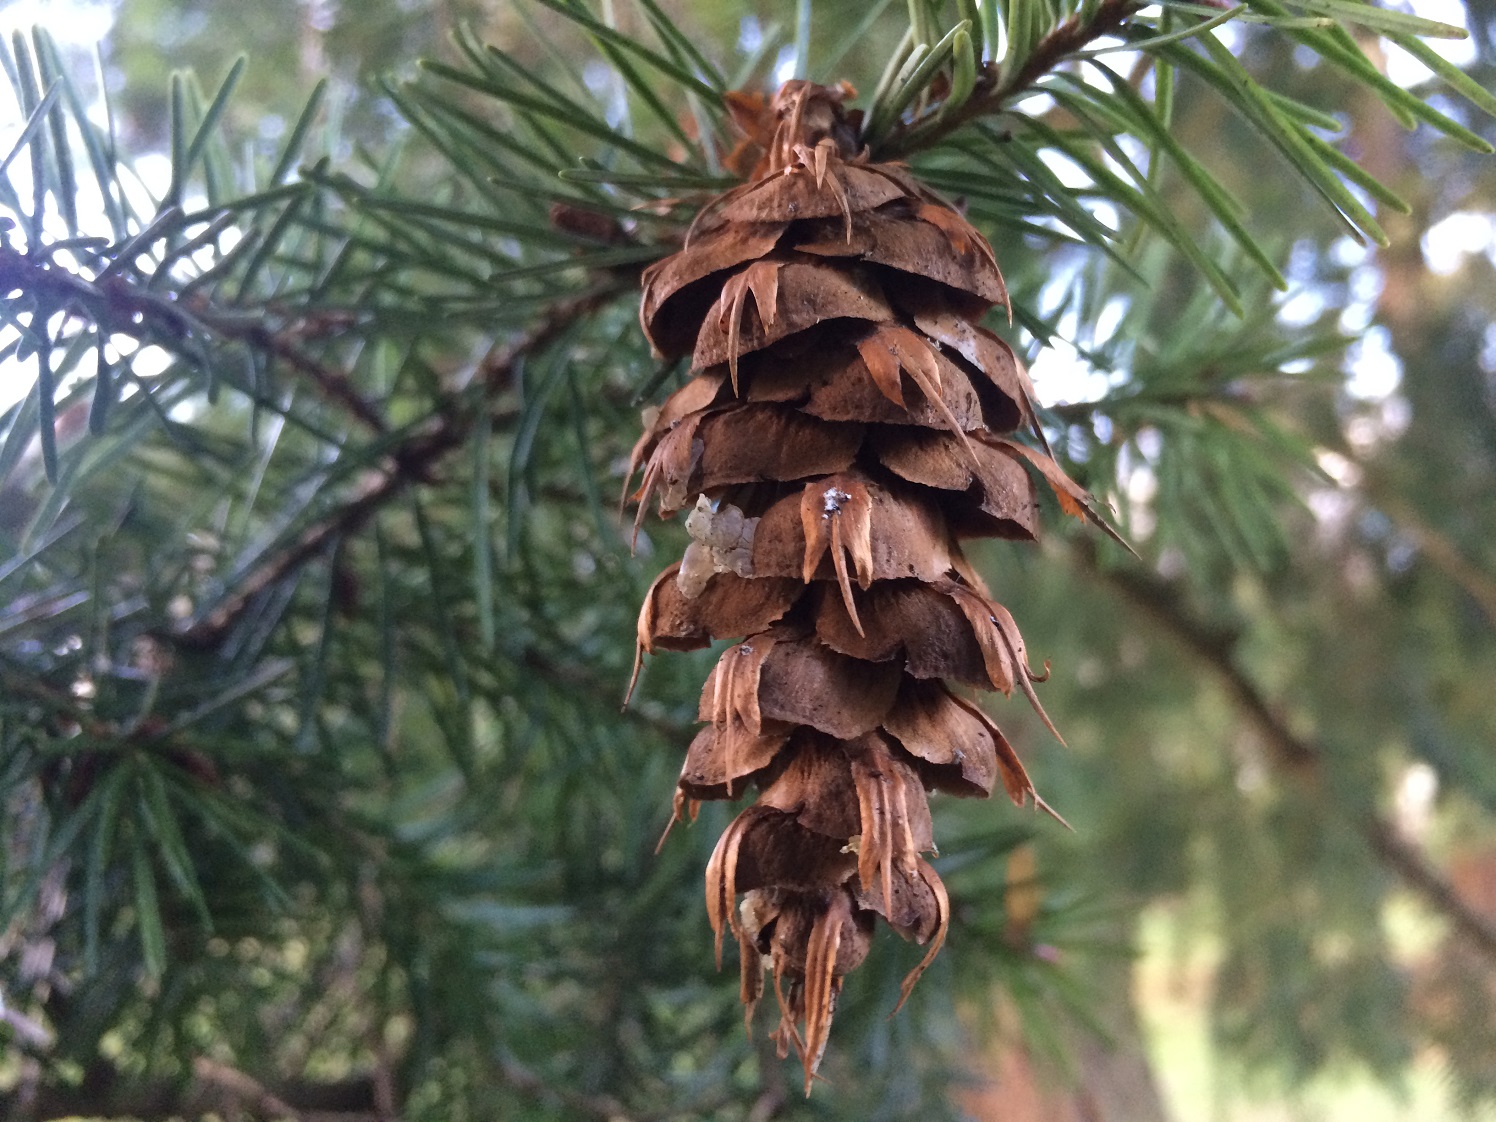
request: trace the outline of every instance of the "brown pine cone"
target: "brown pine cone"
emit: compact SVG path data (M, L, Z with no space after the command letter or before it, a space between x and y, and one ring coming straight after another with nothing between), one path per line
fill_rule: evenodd
M986 797L998 780L1016 805L1039 800L1017 755L991 719L945 683L1025 694L1041 714L1023 642L1009 612L994 601L960 550L965 537L1034 538L1037 468L1071 514L1085 512L1087 498L1047 454L996 434L1027 425L1037 434L1030 384L1021 361L979 320L1008 296L990 246L962 216L897 164L869 162L842 102L846 92L794 80L779 91L755 137L763 153L748 182L710 201L696 218L683 250L646 271L640 322L664 357L691 355L695 377L666 401L633 451L641 516L652 499L665 517L687 508L691 545L651 586L639 618L639 652L698 649L715 639L748 637L727 650L708 679L676 798L676 816L695 813L700 801L760 792L721 837L706 872L707 907L720 955L725 930L738 939L747 1017L763 993L766 958L782 1018L774 1035L782 1057L792 1045L804 1063L809 1094L844 977L866 957L876 915L930 951L903 983L904 997L943 943L951 911L943 883L921 855L934 849L926 790Z

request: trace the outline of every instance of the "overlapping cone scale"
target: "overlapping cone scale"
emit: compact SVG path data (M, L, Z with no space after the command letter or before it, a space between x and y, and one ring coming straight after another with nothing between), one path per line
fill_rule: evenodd
M1033 538L1041 479L1071 512L1086 514L1089 501L1044 451L999 434L1027 425L1038 440L1028 375L1012 350L978 321L1008 296L989 244L954 208L918 184L902 165L873 163L856 148L856 117L841 106L846 91L791 81L769 105L743 94L728 99L760 157L748 182L705 205L680 251L646 271L640 324L663 357L690 357L693 377L649 416L631 461L640 520L650 506L666 517L688 509L689 548L650 588L638 620L639 655L732 640L707 679L676 797L676 814L694 814L698 801L756 795L719 840L706 872L707 911L720 953L729 933L738 945L747 1015L771 985L781 1014L773 1039L804 1062L807 1094L824 1051L842 979L865 958L878 917L928 952L906 981L903 997L944 940L951 912L945 889L924 856L935 851L927 793L987 797L998 784L1015 803L1043 806L1008 739L963 690L1021 691L1038 708L1026 648L1010 613L990 595L961 552L965 538Z

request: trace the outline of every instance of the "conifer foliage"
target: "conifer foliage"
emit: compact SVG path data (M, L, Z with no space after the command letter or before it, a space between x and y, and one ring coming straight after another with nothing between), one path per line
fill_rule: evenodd
M1306 795L1295 809L1242 787L1225 734L1202 733L1185 686L1118 666L1110 709L1083 693L1094 729L1046 783L1098 851L1116 837L1124 911L1229 873L1222 975L1251 1011L1224 1024L1265 1055L1314 1048L1305 1076L1339 1056L1306 1028L1332 1006L1380 1071L1397 1073L1418 1036L1365 1000L1396 981L1374 917L1387 870L1495 955L1496 935L1378 812L1385 756L1358 734L1340 758L1302 738L1237 663L1235 635L1180 605L1180 584L1105 552L993 548L985 539L1032 540L1043 503L1100 522L1062 466L1118 511L1151 561L1179 552L1221 589L1246 560L1272 556L1296 466L1314 462L1313 412L1282 405L1346 340L1277 315L1278 251L1257 236L1313 194L1338 234L1384 242L1378 219L1408 206L1336 147L1330 70L1397 120L1487 154L1496 97L1422 40L1460 30L1353 0L1253 0L1220 8L1177 0L768 0L752 4L515 0L516 20L460 28L412 80L384 83L379 135L358 135L332 83L284 81L307 98L245 149L241 100L266 57L225 64L212 87L175 73L161 95L168 182L143 183L144 134L104 83L41 30L0 41L0 82L23 121L0 138L0 365L0 551L0 1094L6 1119L242 1117L605 1120L952 1118L971 1053L961 1013L1006 994L1027 1032L1064 1044L1055 1011L1090 1006L1086 951L1123 949L1128 919L1091 931L1079 877L1017 860L1028 826L952 798L932 824L929 791L1046 806L980 694L1035 693L1035 668L1004 599L1066 672L1127 655L1139 638L1098 590L1120 591L1201 656ZM777 1006L776 1044L806 1067L836 1085L807 1104L783 1095L784 1066L743 1038L729 986L713 973L696 896L702 873L719 956L736 942L745 1003ZM1036 409L1020 357L1067 340L1105 389L1067 405ZM1417 57L1448 90L1432 103L1377 68L1378 39ZM637 559L602 494L631 465L639 510ZM703 818L651 858L682 748L674 816ZM616 711L635 639L652 659L631 713ZM634 415L688 358L690 367L634 446ZM879 918L926 955L903 985ZM1099 606L1067 640L1056 628L1080 588ZM1130 513L1127 474L1152 473L1158 494ZM1263 912L1264 886L1304 911ZM372 0L337 17L375 26ZM1095 812L1128 798L1110 833ZM654 580L653 552L684 555ZM1467 1073L1489 1063L1472 1036Z
M730 930L741 953L741 994L750 1022L769 970L782 1019L774 1035L781 1055L798 1051L810 1093L844 977L865 959L876 918L930 950L903 983L904 997L945 940L951 907L941 879L922 855L935 850L926 790L987 797L998 783L1016 804L1045 807L1004 733L960 688L1022 692L1042 714L1018 626L962 554L963 538L1033 538L1036 526L1035 467L1073 514L1087 513L1088 499L1047 454L998 434L1026 425L1041 440L1028 377L1011 348L979 322L1008 296L990 244L955 210L896 163L871 163L858 135L862 115L844 110L846 91L792 80L768 103L740 95L732 102L750 137L737 158L759 154L746 183L707 203L681 251L646 271L641 319L649 338L666 357L689 356L696 375L666 401L634 450L641 518L652 499L666 517L693 503L686 554L651 585L638 622L640 651L701 648L714 639L742 638L724 652L701 692L700 721L681 774L675 812L756 788L759 796L723 833L706 871L706 903L719 954Z

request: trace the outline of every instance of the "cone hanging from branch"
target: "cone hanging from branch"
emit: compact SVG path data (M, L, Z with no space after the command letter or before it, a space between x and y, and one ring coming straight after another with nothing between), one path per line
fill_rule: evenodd
M706 871L706 904L719 955L729 933L738 944L748 1019L770 980L781 1017L774 1035L782 1057L793 1047L805 1066L807 1095L825 1047L842 979L866 957L877 918L929 950L902 986L906 995L944 942L951 912L943 883L922 855L934 850L927 791L986 797L998 783L1016 804L1045 806L998 726L946 684L1023 693L1040 713L1024 643L1009 612L994 601L961 552L963 538L1035 536L1037 472L1071 513L1090 514L1089 500L1046 453L997 435L1026 424L1042 444L1025 367L979 320L1008 296L989 244L961 215L896 164L870 163L858 140L859 115L842 107L849 90L790 81L769 104L728 95L750 138L735 154L748 181L707 203L693 223L684 248L645 273L641 326L662 356L691 356L694 378L667 400L633 451L640 519L651 502L665 518L689 507L690 546L651 586L638 621L639 653L693 649L735 638L707 680L674 807L692 817L700 800L758 795L722 835Z

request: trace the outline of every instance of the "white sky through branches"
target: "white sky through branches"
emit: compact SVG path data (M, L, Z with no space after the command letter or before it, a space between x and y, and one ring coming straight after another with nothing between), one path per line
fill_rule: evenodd
M42 25L70 55L103 43L115 21L115 4L109 0L0 0L0 34L27 33L33 26ZM1486 212L1464 210L1446 216L1428 229L1421 244L1427 265L1436 272L1446 275L1458 269L1467 255L1486 254L1496 263L1496 216ZM1094 370L1073 347L1058 339L1056 345L1041 352L1032 369L1041 399L1047 404L1092 400L1106 391L1109 377ZM1351 391L1359 398L1382 398L1397 390L1398 359L1369 335L1346 359ZM1430 71L1398 48L1386 48L1388 76L1405 88L1419 85L1431 78ZM0 409L7 408L27 392L32 376L26 370L32 363L0 362ZM1413 0L1407 7L1418 16L1464 27L1464 10L1460 0ZM24 116L8 88L0 96L0 153L8 152L24 123ZM134 165L146 188L158 192L170 176L164 154L143 152ZM1428 45L1453 62L1465 64L1475 57L1472 40L1433 39ZM1301 285L1283 299L1283 314L1291 320L1319 298ZM1095 343L1103 343L1113 327L1102 322L1088 332ZM26 173L24 152L9 173L23 177ZM1218 30L1223 37L1238 35L1240 29L1229 23ZM14 329L0 330L0 347L11 341ZM1060 322L1061 336L1072 336L1076 325ZM744 47L758 28L744 23ZM782 68L794 62L782 52L778 62ZM1057 165L1055 169L1063 179L1071 170ZM1102 214L1101 221L1112 224L1116 216ZM1116 308L1117 319L1126 309Z

